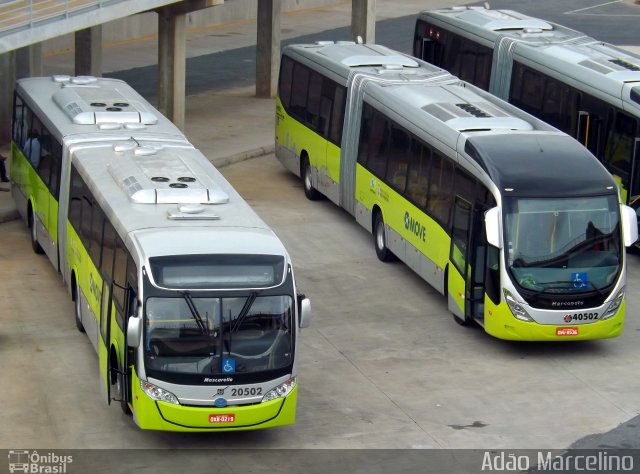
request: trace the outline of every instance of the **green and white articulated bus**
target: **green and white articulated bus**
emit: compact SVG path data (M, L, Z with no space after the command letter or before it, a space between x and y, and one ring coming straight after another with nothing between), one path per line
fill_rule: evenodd
M200 151L194 148L177 128L123 81L88 77L53 76L18 80L15 90L11 153L12 193L21 215L30 228L33 249L46 254L62 278L74 302L77 328L86 333L98 354L101 384L106 401L117 400L140 428L176 431L217 431L259 429L295 423L297 391L297 353L299 330L310 322L310 301L297 292L290 257L273 231L261 220Z
M276 155L286 168L302 178L306 197L317 198L321 193L353 215L358 223L372 233L377 256L383 261L398 257L447 298L449 309L460 324L476 321L493 337L515 340L578 340L616 337L622 332L625 312L625 248L638 238L634 211L621 203L616 182L597 159L574 139L534 117L439 68L378 45L322 42L310 45L293 45L283 48L276 111Z
M530 113L577 139L602 162L621 187L623 201L637 209L640 205L640 56L563 26L508 10L496 10L467 6L421 12L416 22L413 47L414 56L441 67L460 77Z

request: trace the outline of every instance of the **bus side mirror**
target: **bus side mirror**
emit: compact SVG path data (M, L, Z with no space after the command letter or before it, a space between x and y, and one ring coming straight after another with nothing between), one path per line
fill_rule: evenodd
M299 318L300 316L299 325L300 328L306 328L310 326L311 322L311 304L310 300L303 295L298 295L298 300Z
M634 209L626 205L621 205L622 226L623 232L623 239L625 247L629 247L635 243L638 239L638 217Z
M142 329L142 321L141 317L137 316L131 316L128 321L127 328L127 345L130 347L135 348L139 347L141 335Z
M500 217L500 207L495 207L485 212L485 226L487 241L489 244L499 249L503 249L502 238L501 226Z

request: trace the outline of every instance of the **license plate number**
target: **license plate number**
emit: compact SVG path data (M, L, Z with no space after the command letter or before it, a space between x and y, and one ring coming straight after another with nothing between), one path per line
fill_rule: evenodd
M209 417L209 422L212 423L231 423L235 422L235 414L210 414Z
M556 335L559 336L577 336L579 333L579 329L576 327L564 327L560 328L556 328Z

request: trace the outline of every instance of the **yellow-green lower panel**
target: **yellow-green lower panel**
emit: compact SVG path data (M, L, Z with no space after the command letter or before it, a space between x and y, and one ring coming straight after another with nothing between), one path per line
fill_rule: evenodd
M132 409L134 418L139 427L143 429L168 431L200 432L254 430L294 424L295 419L297 396L297 384L286 397L259 404L244 406L228 406L224 408L184 406L153 400L142 391L139 380L134 372L132 377L133 393L133 404Z
M495 337L506 340L539 341L570 341L604 339L617 337L621 334L624 324L626 301L622 303L615 316L608 319L587 324L571 325L546 325L518 320L512 315L505 302L498 305L493 305L488 298L485 298L485 309L484 328L487 333Z

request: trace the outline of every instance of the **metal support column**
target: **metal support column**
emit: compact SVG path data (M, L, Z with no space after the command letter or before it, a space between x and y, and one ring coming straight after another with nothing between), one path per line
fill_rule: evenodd
M364 43L375 43L376 0L352 0L352 20L351 24L352 30L352 37L354 41L358 41L358 37L362 38Z
M279 0L258 0L257 25L256 56L256 97L267 98L275 96L276 90L280 59L281 27L281 5Z
M75 32L75 75L86 75L98 77L102 76L102 25L98 25L93 27L81 30Z
M13 100L13 92L16 75L16 51L10 51L0 55L0 148L4 149L10 140L11 132L11 123Z
M174 14L165 9L159 10L158 39L158 107L161 113L169 118L175 125L184 131L185 119L185 90L186 68L186 14Z

